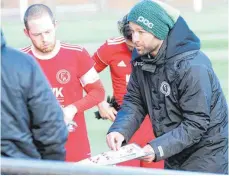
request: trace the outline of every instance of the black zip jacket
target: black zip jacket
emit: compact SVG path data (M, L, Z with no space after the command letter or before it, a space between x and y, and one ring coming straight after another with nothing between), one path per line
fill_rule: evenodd
M210 60L205 54L200 51L200 41L188 27L182 17L180 17L170 32L167 38L163 43L157 56L153 57L151 55L137 56L133 53L133 70L121 110L118 113L115 121L107 133L114 131L119 132L124 136L127 143L137 129L138 129L146 114L149 114L152 121L154 132L157 138L149 143L155 151L156 157L155 161L159 161L165 159L165 168L172 169L218 173L228 173L228 107L218 79L213 70Z

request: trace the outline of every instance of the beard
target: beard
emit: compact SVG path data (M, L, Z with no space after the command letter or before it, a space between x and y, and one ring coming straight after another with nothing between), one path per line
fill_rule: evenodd
M144 48L140 48L142 49L138 51L138 54L143 56L144 55L149 54L150 52L150 54L154 53L153 56L155 53L156 52L157 54L158 50L158 47L156 46L151 46L153 47Z
M52 52L55 47L56 43L56 40L55 42L51 44L47 47L42 46L44 45L38 46L34 44L34 47L39 51L43 53L47 53Z
M146 49L141 47L142 48L136 48L137 51L139 55L142 55L140 56L147 54L148 52Z

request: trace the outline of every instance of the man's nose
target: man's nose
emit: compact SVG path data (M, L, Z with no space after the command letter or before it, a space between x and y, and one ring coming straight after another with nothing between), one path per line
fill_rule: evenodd
M42 34L42 37L43 41L47 41L48 37L47 34L43 33L45 34Z
M135 31L132 35L132 39L133 43L139 42L139 34L136 32Z

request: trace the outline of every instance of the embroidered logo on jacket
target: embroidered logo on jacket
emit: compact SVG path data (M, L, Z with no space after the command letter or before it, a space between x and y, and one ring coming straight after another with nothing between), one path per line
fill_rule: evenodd
M68 71L64 69L60 70L59 70L56 75L56 78L59 83L64 84L68 83L70 80L71 76L69 72L70 71Z
M166 96L170 95L171 89L168 83L164 81L161 83L160 91Z

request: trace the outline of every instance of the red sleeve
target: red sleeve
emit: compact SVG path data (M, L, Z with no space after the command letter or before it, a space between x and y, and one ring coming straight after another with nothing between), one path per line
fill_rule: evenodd
M112 56L111 51L112 51L106 41L94 54L92 57L92 58L95 62L95 65L94 66L97 72L100 72L107 67L110 63L111 58Z
M82 51L78 53L77 60L77 77L79 78L86 73L93 67L94 63L94 62L91 58L89 54L86 50L84 47Z
M95 69L98 73L105 69L108 65L101 61L98 55L98 52L94 53L94 55L92 57L92 58L95 62L94 67Z
M87 84L84 88L84 89L87 93L87 95L83 97L83 98L73 104L76 106L76 107L78 111L76 112L83 112L88 109L89 109L95 106L101 102L104 101L105 97L105 91L103 86L100 80L97 81L91 84Z

